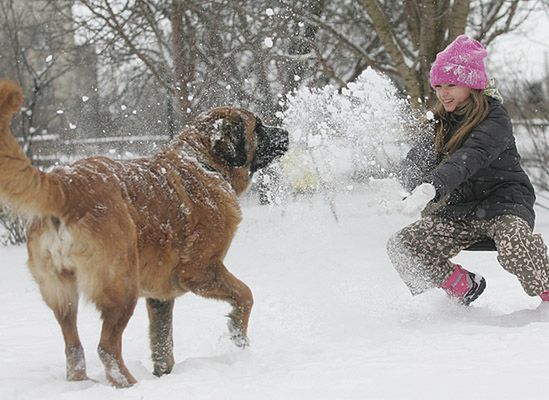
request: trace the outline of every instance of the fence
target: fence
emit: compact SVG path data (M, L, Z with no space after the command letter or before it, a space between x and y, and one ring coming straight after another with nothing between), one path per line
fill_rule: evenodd
M67 164L82 158L96 155L107 156L116 159L131 159L149 155L157 151L171 139L168 135L119 136L75 139L66 140L55 134L34 136L29 143L21 143L29 155L34 165L44 168L62 164Z

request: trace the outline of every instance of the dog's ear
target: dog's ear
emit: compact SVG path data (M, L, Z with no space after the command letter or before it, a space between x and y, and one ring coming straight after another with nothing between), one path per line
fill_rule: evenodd
M246 164L248 156L248 144L246 138L245 124L241 116L232 114L224 118L221 118L215 121L213 126L214 128L211 139L212 151L217 157L225 162L228 166L235 167L241 167Z

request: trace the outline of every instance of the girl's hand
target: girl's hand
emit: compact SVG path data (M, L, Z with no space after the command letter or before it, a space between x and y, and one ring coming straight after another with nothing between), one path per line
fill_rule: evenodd
M430 201L434 199L436 195L436 190L434 186L430 183L422 183L413 190L411 194L402 201L400 207L400 213L407 216L413 217L417 217Z

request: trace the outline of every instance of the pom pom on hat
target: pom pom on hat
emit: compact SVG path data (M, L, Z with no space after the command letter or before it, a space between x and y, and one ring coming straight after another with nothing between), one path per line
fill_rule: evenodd
M441 52L437 54L436 59L431 68L430 75L430 82L432 87L442 84L451 84L468 87L474 89L485 89L487 85L488 80L484 65L484 59L488 53L481 43L464 35L460 35Z

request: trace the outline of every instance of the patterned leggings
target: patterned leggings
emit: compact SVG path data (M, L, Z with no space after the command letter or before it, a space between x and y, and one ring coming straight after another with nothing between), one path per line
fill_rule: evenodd
M515 215L501 215L488 220L452 220L436 216L427 216L401 230L391 237L387 245L388 255L399 274L414 295L434 287L440 287L453 271L453 265L448 261L464 249L475 243L489 238L494 240L498 252L497 259L503 268L516 276L527 294L534 297L549 288L549 259L546 246L540 234L534 234L525 220Z

